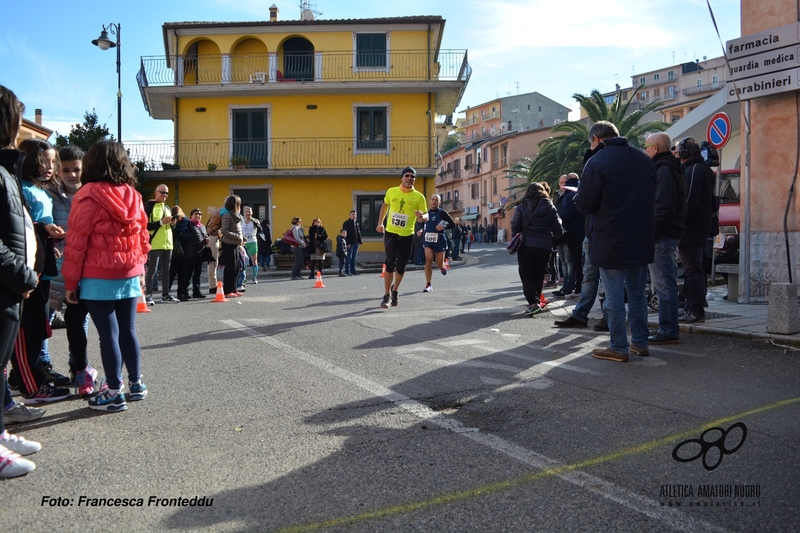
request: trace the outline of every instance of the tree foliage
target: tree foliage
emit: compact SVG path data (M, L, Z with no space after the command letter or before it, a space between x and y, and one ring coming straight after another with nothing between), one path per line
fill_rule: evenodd
M83 124L75 124L67 136L56 134L55 146L59 148L68 145L76 145L86 152L96 141L108 138L113 140L113 136L110 135L107 126L99 124L99 120L96 112L93 109L92 112L86 112L84 116L84 120Z
M459 144L459 135L455 134L448 135L441 148L439 153L445 153L450 150L458 146Z
M559 135L542 140L539 144L539 155L534 159L526 158L516 163L508 173L514 183L509 189L519 191L525 189L531 182L548 182L553 189L557 188L559 176L572 172L581 173L583 166L583 156L590 146L588 137L590 126L578 121L568 121L555 125L551 131ZM592 124L604 119L616 125L622 137L626 137L631 146L641 147L647 135L654 132L664 131L669 125L660 121L640 122L644 116L662 104L657 100L632 112L628 112L636 94L643 88L639 86L625 102L621 97L621 91L617 92L614 102L609 106L600 92L595 90L588 96L577 94L573 95L587 114Z

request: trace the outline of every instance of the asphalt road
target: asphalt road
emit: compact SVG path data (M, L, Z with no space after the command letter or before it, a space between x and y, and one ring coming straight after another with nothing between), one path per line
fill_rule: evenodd
M221 305L202 301L156 305L152 313L137 315L144 377L150 394L121 413L93 413L80 398L53 404L43 419L11 430L43 444L43 450L32 457L38 468L26 477L0 482L0 523L5 531L420 531L424 532L555 531L800 531L800 489L797 482L800 442L800 366L797 356L765 343L707 335L683 335L681 344L651 349L653 355L622 364L592 359L590 352L608 341L602 332L554 329L550 313L527 319L515 262L500 246L474 247L465 264L433 279L434 293L423 293L423 272L408 272L400 290L400 306L386 310L378 308L384 287L377 274L324 278L325 289L313 289L314 282L274 278L249 286L245 297ZM57 330L50 344L56 369L66 371L67 350L64 330ZM698 442L682 445L677 454L683 460L706 451L705 460L675 461L673 449L709 429L704 450ZM97 337L92 333L90 360L100 367Z

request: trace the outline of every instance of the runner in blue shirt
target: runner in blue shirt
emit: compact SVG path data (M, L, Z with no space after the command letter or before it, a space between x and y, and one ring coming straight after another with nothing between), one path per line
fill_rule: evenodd
M425 224L423 234L423 244L425 251L425 268L426 284L423 292L431 292L432 264L435 258L436 265L441 271L443 275L447 275L447 269L443 266L444 254L447 248L447 242L444 232L445 229L454 227L455 223L451 216L445 211L439 208L441 197L437 194L433 194L430 200L431 208L428 212L428 220Z

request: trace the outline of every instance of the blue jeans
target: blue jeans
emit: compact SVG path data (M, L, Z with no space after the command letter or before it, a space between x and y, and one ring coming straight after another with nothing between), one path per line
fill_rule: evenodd
M456 239L455 238L452 240L453 244L453 248L451 256L454 260L458 260L459 258L459 246L461 242L461 238L460 237Z
M271 252L264 252L266 253L259 252L257 255L258 264L261 268L265 269L269 269L270 265L271 257Z
M624 293L627 288L628 302L628 310L627 317L631 332L631 343L640 348L647 348L649 333L647 322L647 304L645 290L647 275L647 266L615 269L600 268L600 273L604 286L606 298L604 306L604 313L608 323L611 340L610 346L615 352L628 354L628 347Z
M101 357L109 389L119 390L122 386L122 367L123 361L127 370L130 382L136 382L141 378L140 363L140 349L135 327L136 310L138 297L125 299L104 301L98 300L85 300L86 306L99 334Z
M675 259L675 255L679 240L665 237L661 237L655 241L655 262L650 265L650 275L653 288L659 299L658 318L659 322L658 333L669 338L675 338L679 336L678 311L677 269Z
M348 246L347 255L347 261L345 265L345 274L356 274L356 265L358 250L360 244L354 244Z
M570 294L575 289L575 280L570 251L566 243L562 243L557 246L558 254L560 258L564 282L561 290L566 294Z
M582 243L584 259L583 268L583 278L580 290L580 300L573 310L572 315L575 319L585 323L588 322L588 314L591 310L596 300L599 284L599 269L591 263L588 250L588 238L585 238Z

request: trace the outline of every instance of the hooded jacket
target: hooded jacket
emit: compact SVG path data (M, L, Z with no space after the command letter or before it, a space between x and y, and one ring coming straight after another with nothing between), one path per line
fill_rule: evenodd
M75 193L69 218L69 227L62 270L66 290L76 290L81 278L111 279L115 280L126 279L143 274L150 246L150 236L147 230L148 218L142 206L141 194L128 185L116 185L105 182L92 182L84 185Z
M656 170L657 178L655 196L655 239L662 237L673 239L680 239L683 235L685 230L686 208L686 202L685 183L680 161L670 152L656 154L653 160Z
M558 238L563 234L563 228L557 210L549 198L540 198L537 203L532 199L524 200L517 205L511 224L511 231L514 236L521 231L523 235L523 246L552 250L553 237Z
M639 150L630 146L625 137L614 137L603 141L605 147L590 158L586 163L581 181L574 200L577 208L589 217L589 254L592 264L602 268L616 269L645 266L654 261L654 205L656 174L655 168L650 158Z

